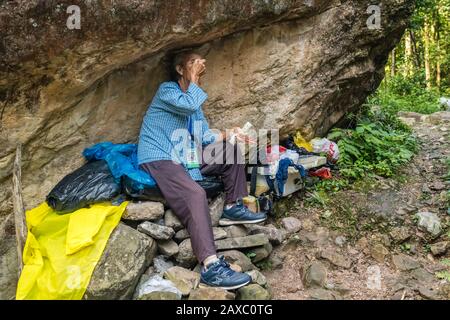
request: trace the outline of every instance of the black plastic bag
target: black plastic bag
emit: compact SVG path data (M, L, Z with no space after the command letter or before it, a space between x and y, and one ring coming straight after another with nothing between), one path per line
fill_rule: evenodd
M115 197L120 194L121 188L115 181L106 162L102 160L87 163L78 169L63 178L53 189L46 198L47 204L59 213L68 213L84 207L90 204L111 200Z
M300 156L305 155L318 155L317 153L311 152L302 147L298 147L295 143L294 141L294 137L292 135L288 135L290 136L280 144L286 148L297 152Z

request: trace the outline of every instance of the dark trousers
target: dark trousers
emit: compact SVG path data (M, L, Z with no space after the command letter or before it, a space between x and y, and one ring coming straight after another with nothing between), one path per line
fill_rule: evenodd
M201 264L206 257L217 254L213 237L211 218L209 212L208 202L205 190L191 178L182 165L176 163L169 160L163 160L142 164L141 168L150 173L155 180L169 206L187 229L191 238L191 242L194 253ZM219 142L208 146L204 150L204 158L201 165L201 171L204 176L221 176L224 184L226 199L226 203L233 203L238 199L248 195L247 190L245 167L239 149L227 142Z

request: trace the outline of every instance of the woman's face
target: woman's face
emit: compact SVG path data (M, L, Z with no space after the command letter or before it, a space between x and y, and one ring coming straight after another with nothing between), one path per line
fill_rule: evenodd
M204 62L205 67L203 73L202 71L202 76L206 71L206 66L205 64L206 62L201 55L193 53L194 54L190 54L184 59L183 64L181 67L182 71L181 75L185 76L188 74L193 65L195 60L198 59L203 60Z

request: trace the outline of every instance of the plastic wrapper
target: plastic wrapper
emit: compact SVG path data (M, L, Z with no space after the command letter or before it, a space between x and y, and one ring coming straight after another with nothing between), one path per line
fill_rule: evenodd
M105 161L93 161L86 164L63 178L50 192L46 199L49 206L59 213L67 213L85 207L90 204L108 201L120 194L121 189L120 185L116 183L114 178L111 173L107 164Z

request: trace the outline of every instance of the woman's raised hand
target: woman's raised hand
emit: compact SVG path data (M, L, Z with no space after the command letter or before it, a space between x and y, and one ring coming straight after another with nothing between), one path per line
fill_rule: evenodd
M205 62L207 61L204 59L195 59L189 71L190 81L195 83L198 84L200 78L204 73L206 69Z

